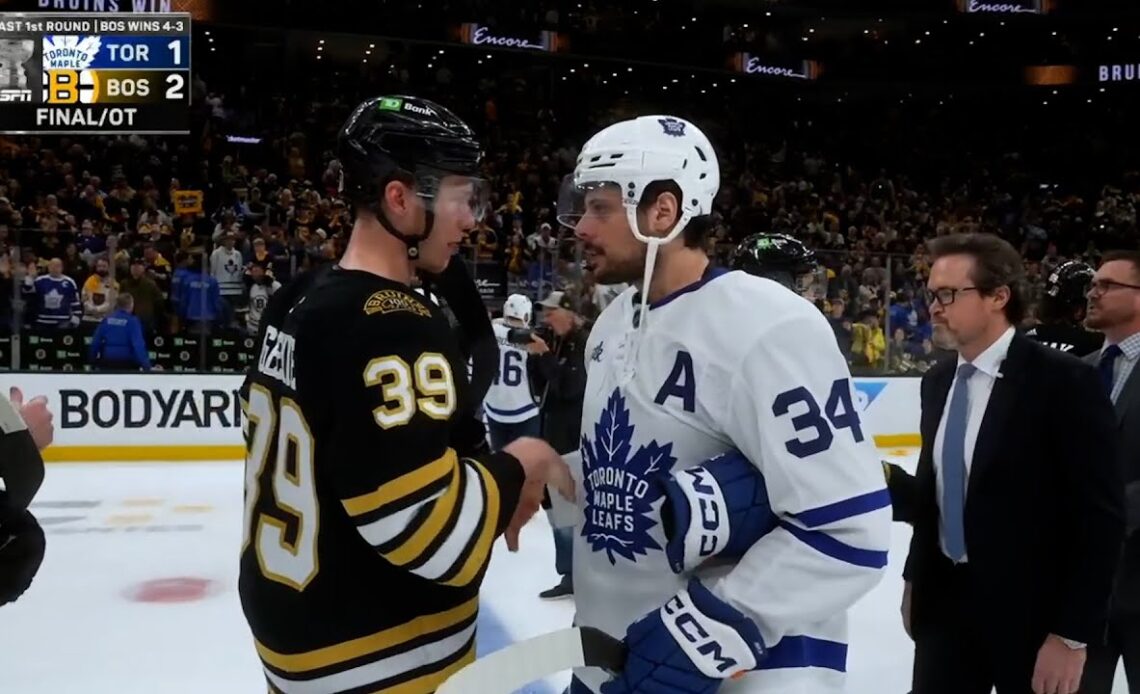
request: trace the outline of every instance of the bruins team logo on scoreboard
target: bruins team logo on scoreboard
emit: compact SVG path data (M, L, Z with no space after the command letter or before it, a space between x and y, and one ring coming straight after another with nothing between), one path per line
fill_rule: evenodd
M43 102L50 104L90 104L99 102L100 88L100 81L96 70L51 70L43 72Z

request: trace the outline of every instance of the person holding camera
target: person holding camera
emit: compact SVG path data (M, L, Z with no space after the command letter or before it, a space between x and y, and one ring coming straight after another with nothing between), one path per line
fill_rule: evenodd
M543 309L543 326L532 334L527 350L533 357L528 361L532 366L531 376L536 392L541 393L540 401L542 436L558 453L564 455L578 451L580 447L582 406L586 383L585 354L588 327L569 292L553 291L539 304ZM542 599L564 598L574 594L571 571L573 527L554 527L556 572L562 577L558 585L539 594ZM543 503L548 512L551 505L548 497Z
M499 350L499 368L483 402L483 410L487 419L492 450L499 450L517 438L524 436L538 437L540 433L539 407L534 397L529 376L534 358L528 356L528 347L535 338L530 326L532 319L532 303L525 295L513 294L504 302L502 319L493 320L493 327Z

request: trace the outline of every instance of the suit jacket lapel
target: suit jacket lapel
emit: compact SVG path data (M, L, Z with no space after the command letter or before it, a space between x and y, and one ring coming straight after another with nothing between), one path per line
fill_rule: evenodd
M1122 427L1124 423L1124 417L1129 407L1135 404L1140 394L1140 364L1134 366L1132 371L1114 405L1117 418L1118 426ZM1095 367L1099 365L1101 351L1099 350L1084 357L1084 361Z
M1011 343L1006 358L999 368L999 376L995 381L979 431L973 454L968 484L967 503L970 496L969 491L995 457L1008 419L1017 400L1019 394L1023 394L1022 385L1024 378L1024 365L1027 355L1025 348L1027 339L1017 334Z
M1125 414L1129 407L1135 405L1138 397L1140 397L1140 364L1134 365L1131 373L1125 383L1115 404L1115 409L1118 421L1118 425L1123 426Z

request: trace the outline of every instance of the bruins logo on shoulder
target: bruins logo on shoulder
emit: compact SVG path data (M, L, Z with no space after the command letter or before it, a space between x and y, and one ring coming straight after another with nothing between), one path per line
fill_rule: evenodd
M407 293L391 289L374 292L366 301L363 310L366 315L372 315L377 313L386 314L400 312L409 312L425 317L431 317L430 310L421 302Z

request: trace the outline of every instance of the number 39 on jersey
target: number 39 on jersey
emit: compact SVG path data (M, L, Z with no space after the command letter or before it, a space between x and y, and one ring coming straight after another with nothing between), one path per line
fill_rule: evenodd
M281 396L275 408L273 394L264 385L252 384L245 405L247 450L246 465L245 534L241 550L253 543L261 572L267 578L302 592L319 573L319 503L315 481L314 459L315 445L313 434L301 408L293 399ZM448 421L457 407L457 397L451 365L443 354L425 352L412 364L395 355L371 359L361 376L366 387L380 389L383 403L372 411L375 424L385 430L407 425L417 413L437 420ZM270 512L258 512L261 480L264 474L270 474L273 505Z

